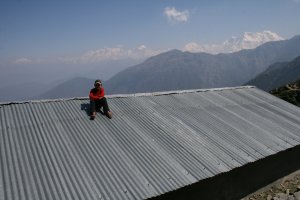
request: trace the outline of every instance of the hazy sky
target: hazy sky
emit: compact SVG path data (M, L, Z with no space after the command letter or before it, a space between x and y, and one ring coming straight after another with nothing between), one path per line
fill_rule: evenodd
M102 55L108 59L121 51L134 54L135 50L144 50L143 54L149 54L169 49L182 49L184 45L190 42L209 44L215 44L220 43L233 36L241 35L245 32L261 32L265 30L270 30L285 38L289 38L300 33L300 0L118 0L0 0L0 62L13 62L17 63L44 62L73 61L79 58L93 59L93 54Z

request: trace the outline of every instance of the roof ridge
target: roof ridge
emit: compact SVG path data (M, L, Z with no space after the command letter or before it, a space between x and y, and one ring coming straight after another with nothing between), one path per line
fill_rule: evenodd
M254 86L238 86L236 87L226 87L218 88L198 89L178 90L165 91L155 92L144 93L124 94L118 94L106 95L107 98L119 98L134 97L153 96L157 96L175 94L193 93L198 92L216 91L229 90L242 89L253 88L257 88ZM55 102L65 101L76 100L83 100L90 99L87 97L71 97L73 98L69 98L49 99L33 100L21 101L1 102L0 103L0 107L6 105L21 104L32 103L36 103Z

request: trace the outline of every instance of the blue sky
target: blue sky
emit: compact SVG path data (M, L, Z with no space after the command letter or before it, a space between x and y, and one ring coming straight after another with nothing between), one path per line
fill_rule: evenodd
M0 0L0 61L7 63L22 59L27 64L34 60L47 61L65 58L74 59L79 56L91 54L98 50L108 52L107 57L111 55L110 51L119 48L132 50L142 48L148 48L154 51L169 49L182 49L184 45L190 42L209 44L215 44L220 43L233 36L241 35L245 32L261 32L265 30L270 30L285 38L289 38L300 33L300 0L194 0L91 0Z

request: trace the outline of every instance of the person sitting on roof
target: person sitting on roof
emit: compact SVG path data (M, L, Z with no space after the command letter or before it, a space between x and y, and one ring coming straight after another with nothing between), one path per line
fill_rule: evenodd
M109 108L108 105L106 98L103 96L105 95L104 88L102 85L102 84L101 80L96 80L94 84L94 88L92 89L91 90L89 95L90 103L90 107L91 119L94 120L96 115L96 109L97 111L99 110L100 112L101 107L103 107L103 111L106 116L110 119L112 118L112 113Z

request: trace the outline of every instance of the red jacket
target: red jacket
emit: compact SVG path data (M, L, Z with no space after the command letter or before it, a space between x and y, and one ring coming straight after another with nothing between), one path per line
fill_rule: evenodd
M95 88L91 89L89 96L90 100L98 100L105 96L104 88L103 87L98 90Z

